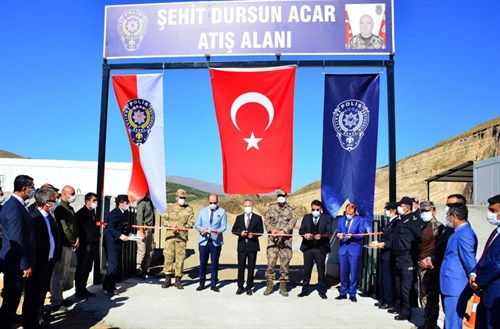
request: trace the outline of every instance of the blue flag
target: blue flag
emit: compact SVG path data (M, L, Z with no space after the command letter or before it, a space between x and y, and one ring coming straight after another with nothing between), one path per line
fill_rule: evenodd
M373 220L374 192L375 184L378 120L379 104L379 74L363 74L361 75L325 75L325 88L322 169L321 190L324 209L334 218L346 200L356 204L359 214L365 218L367 230L371 231Z

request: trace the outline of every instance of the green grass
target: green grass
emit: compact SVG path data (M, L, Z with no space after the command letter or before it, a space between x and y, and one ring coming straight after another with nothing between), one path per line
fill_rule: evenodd
M201 199L207 199L209 194L209 193L198 190L181 184L167 182L167 202L170 203L175 203L176 192L178 189L182 189L186 190L187 196L187 202L188 202Z

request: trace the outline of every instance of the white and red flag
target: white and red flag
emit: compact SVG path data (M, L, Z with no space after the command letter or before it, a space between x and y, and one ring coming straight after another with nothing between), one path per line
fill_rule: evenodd
M383 39L383 43L385 47L386 43L386 20L385 11L383 17L379 31L378 36Z
M280 189L291 192L292 164L294 87L296 67L292 66L252 69L210 69L212 89L222 148L224 192L230 194L241 194L268 193Z
M165 161L164 148L163 93L163 74L144 74L142 75L117 75L112 77L113 86L130 143L133 161L131 180L129 186L128 195L131 202L135 202L144 196L148 190L153 204L162 215L165 211L166 205Z
M345 12L345 42L346 46L348 45L350 40L353 36L349 17L347 9Z

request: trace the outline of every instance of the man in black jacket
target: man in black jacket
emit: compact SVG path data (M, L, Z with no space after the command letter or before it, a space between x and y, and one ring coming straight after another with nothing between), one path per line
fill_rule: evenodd
M252 291L254 279L254 275L257 253L260 249L259 241L258 239L264 232L262 217L254 213L253 212L253 203L250 199L246 199L243 203L244 213L236 217L236 221L232 229L232 233L239 236L237 245L238 259L238 288L236 292L237 295L241 295L244 291L244 275L246 264L248 258L248 270L246 291L247 295L252 295Z
M309 287L313 265L316 264L318 275L318 288L319 296L323 299L327 299L326 292L327 290L325 276L325 262L326 256L330 251L330 244L331 224L332 220L330 216L321 212L322 208L322 203L318 200L313 200L311 204L311 213L304 216L298 233L303 237L302 243L299 249L303 252L304 260L304 268L303 285L302 290L298 297L303 297L309 295Z

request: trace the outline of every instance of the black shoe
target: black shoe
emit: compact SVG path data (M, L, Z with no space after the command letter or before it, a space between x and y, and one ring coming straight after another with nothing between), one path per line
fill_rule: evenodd
M396 320L400 321L404 321L409 319L409 317L404 315L398 314L400 315L397 315L393 318Z
M320 292L319 294L320 298L325 299L327 299L327 297L326 293L322 293Z
M396 314L400 313L400 310L395 308L390 308L389 310L388 308L388 313L392 314Z
M83 293L88 297L92 297L97 295L96 294L91 292L87 290Z
M253 294L252 289L251 290L250 288L246 290L246 294L249 296L251 296Z
M117 295L118 295L118 293L116 289L110 290L112 289L107 289L106 291L105 289L105 294L112 296Z
M240 295L244 293L244 289L242 287L238 287L237 292L236 290L236 295Z
M335 298L337 300L347 299L347 295L340 295Z
M76 294L74 295L77 300L83 300L87 299L88 296L87 295L83 293L78 294L74 293Z
M378 307L384 303L381 301L379 301L375 303L374 306L377 307Z
M349 298L351 302L357 302L357 300L356 296L352 296Z
M211 285L211 288L210 289L215 292L220 292L219 288L215 285Z
M205 289L205 285L204 284L200 284L196 289L196 291L201 291Z
M309 295L309 293L305 291L300 291L302 292L297 295L299 297L304 297Z
M388 304L380 304L378 308L383 310L385 309L389 309L390 307L390 305Z

